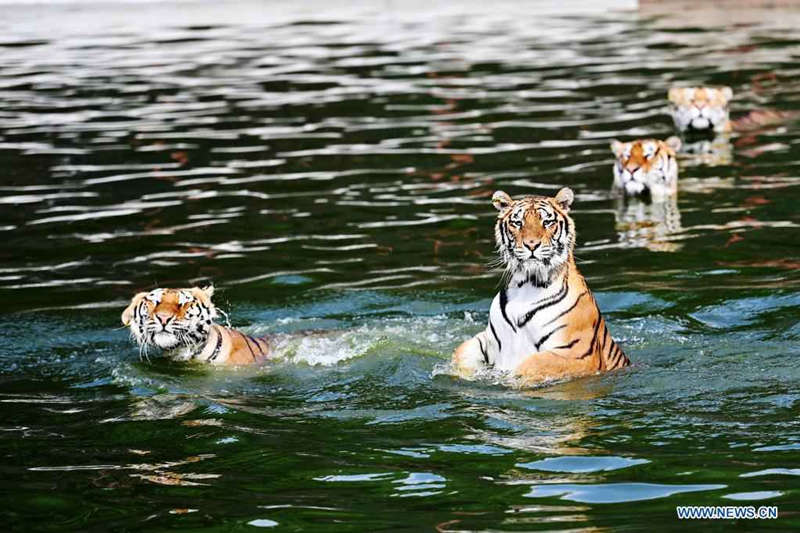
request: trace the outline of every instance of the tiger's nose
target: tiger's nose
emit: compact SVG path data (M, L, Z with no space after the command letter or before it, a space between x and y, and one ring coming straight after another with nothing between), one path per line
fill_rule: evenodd
M640 167L639 165L633 164L628 164L630 165L626 165L625 169L631 174L632 174L637 171Z
M173 318L173 314L166 312L156 312L155 316L158 322L164 327L168 325Z

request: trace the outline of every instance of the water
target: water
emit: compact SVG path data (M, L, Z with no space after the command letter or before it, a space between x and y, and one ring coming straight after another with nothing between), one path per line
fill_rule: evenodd
M0 339L0 487L4 528L46 531L194 530L415 531L570 529L676 529L675 505L778 505L781 518L738 527L798 529L800 426L798 168L798 11L784 10L693 11L692 17L666 16L648 4L544 6L475 2L456 7L388 3L339 6L187 3L2 4L0 22L0 226L2 245ZM457 343L482 329L499 276L486 266L493 257L491 192L550 193L565 185L574 188L579 262L614 332L635 364L625 371L525 392L487 380L466 383L449 375L446 362ZM229 312L234 325L252 333L316 332L289 342L284 360L264 368L214 369L157 360L141 363L118 317L137 289L216 282L218 305ZM733 119L755 110L783 111L784 119L737 133L714 154L683 158L679 196L673 204L624 206L611 196L610 139L671 134L664 96L671 83L726 83L734 88Z

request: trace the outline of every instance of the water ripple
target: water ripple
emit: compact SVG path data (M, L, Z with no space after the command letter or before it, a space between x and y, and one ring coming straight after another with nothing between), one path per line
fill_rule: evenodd
M46 235L56 244L49 252L65 258L73 239L79 239L94 271L109 259L121 268L109 275L143 285L149 279L169 277L169 265L136 260L140 247L106 248L108 240L142 238L142 247L180 247L180 243L202 241L211 251L228 251L226 273L217 274L219 284L270 274L236 275L257 262L265 270L286 270L281 257L320 264L326 251L375 271L399 269L412 260L421 266L437 264L440 278L469 280L459 264L472 255L483 265L492 255L489 196L499 186L513 193L547 192L565 184L578 191L579 254L591 261L616 248L675 252L734 237L740 254L752 249L766 230L786 234L797 228L778 191L796 185L790 124L777 124L733 139L733 158L710 173L690 159L681 177L681 195L674 208L681 216L682 227L664 226L658 211L642 211L633 230L630 212L619 211L608 192L611 176L607 142L614 136L669 134L664 89L701 71L698 81L713 80L734 85L736 114L754 108L796 109L787 86L749 83L768 75L787 80L792 72L792 41L774 40L767 55L756 45L766 39L758 26L689 33L653 22L645 33L633 17L595 15L572 18L555 15L533 36L523 24L503 16L465 18L443 10L444 26L400 10L396 19L376 19L355 7L349 18L301 26L278 16L265 32L259 24L167 27L152 35L133 25L76 35L53 29L62 38L8 34L0 76L4 107L0 120L0 157L15 169L0 185L0 205L15 207L0 214L0 228L18 233L16 257L44 263L41 249L31 244ZM358 228L364 239L330 251L294 240L273 256L270 248L232 244L247 241L244 226L268 236L331 227ZM422 269L372 283L397 288L434 283ZM341 269L331 278L313 278L316 286L358 286L360 269ZM680 256L684 269L696 270L699 260L688 254ZM743 81L727 80L745 64L748 68ZM488 277L478 266L471 273L475 281ZM771 275L749 271L754 283ZM715 207L706 217L697 216L710 203ZM0 281L0 289L25 285ZM564 32L574 36L565 48Z

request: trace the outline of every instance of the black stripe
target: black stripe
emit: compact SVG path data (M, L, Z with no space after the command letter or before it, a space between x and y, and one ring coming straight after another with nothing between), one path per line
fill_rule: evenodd
M498 345L498 352L502 350L502 344L500 340L490 319L489 324L490 325L490 329Z
M219 355L222 343L222 336L220 331L218 331L215 327L214 331L216 332L217 336L217 342L215 347L210 358L207 360L211 361L215 360L217 357Z
M515 327L508 317L506 311L506 307L508 300L506 288L503 288L500 293L500 301L501 313L503 317L508 324L512 329L513 332L517 332Z
M261 349L262 353L262 355L267 355L269 352L269 343L268 343L266 338L260 337L258 338L254 338L254 339Z
M483 343L480 338L481 337L475 337L478 341L482 355L483 355L484 362L488 365L489 364L489 360L488 355L486 349L483 344Z
M578 304L579 300L588 293L588 290L582 293L577 297L575 301L569 308L562 312L554 318L543 325L546 326L557 320L574 309Z
M253 350L253 346L250 346L250 340L248 340L253 338L248 335L246 335L240 331L237 331L238 334L241 335L244 340L247 344L247 349L250 350L250 355L254 356L253 357L253 361L258 361L258 357ZM256 345L256 348L258 348L258 345Z
M546 334L537 342L535 344L537 351L539 350L541 345L555 332L566 327L567 325L566 323L555 328Z
M498 223L498 232L500 235L502 243L506 249L508 246L508 238L506 234L506 227L505 220L500 220Z
M142 301L139 305L135 307L135 322L141 326L142 326L142 318L144 318L144 314L143 312L147 307L146 301Z
M519 288L526 284L530 284L536 288L546 288L550 286L550 282L547 278L543 280L538 279L534 274L530 273L529 272L525 280L517 284Z
M247 346L249 350L250 351L254 361L258 360L248 340L248 337L242 333L237 330L233 330L244 339Z
M608 359L609 362L608 369L613 369L616 365L619 359L619 355L620 351L618 346L615 343L613 353L611 353L611 355Z
M547 299L542 303L527 313L518 321L518 325L520 328L525 326L533 317L539 311L557 304L563 300L566 296L569 288L567 282L567 277L565 276L562 288L557 294Z
M612 365L614 365L618 362L620 354L622 353L618 345L612 341L614 345L614 351L612 355L614 358Z
M582 359L590 355L594 348L600 323L602 320L602 316L598 315L596 323L594 327L593 336L589 345L586 352L577 358Z
M207 337L206 336L206 341L197 351L193 352L190 358L193 359L197 359L198 357L208 345L209 338ZM189 335L190 339L195 340L195 336L198 332L190 332ZM202 339L197 339L196 342L200 342L198 341Z
M254 343L259 350L260 354L263 355L263 349L259 342L258 343L258 339L254 338L251 336L247 335L246 337Z
M624 351L620 348L620 355L621 353L620 361L619 365L617 367L625 366L630 364L630 359L625 355Z
M629 363L629 360L622 350L619 346L615 344L618 354L614 362L614 367L617 368L620 366L624 366L627 363Z
M560 346L553 348L553 350L560 349L566 349L570 348L580 341L580 339L576 339L565 345Z
M569 234L568 233L565 220L563 218L559 220L559 233L556 240L557 244L557 249L559 254L563 253L565 245L565 238L567 238Z
M609 334L608 330L607 325L604 324L604 334L602 342L600 349L601 356L605 348ZM609 347L609 351L610 353L610 349Z

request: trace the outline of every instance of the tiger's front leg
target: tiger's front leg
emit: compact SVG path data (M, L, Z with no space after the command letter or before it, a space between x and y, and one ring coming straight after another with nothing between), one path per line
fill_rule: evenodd
M462 343L455 351L452 357L452 365L460 377L465 378L471 378L479 368L487 365L489 344L487 338L486 330Z

